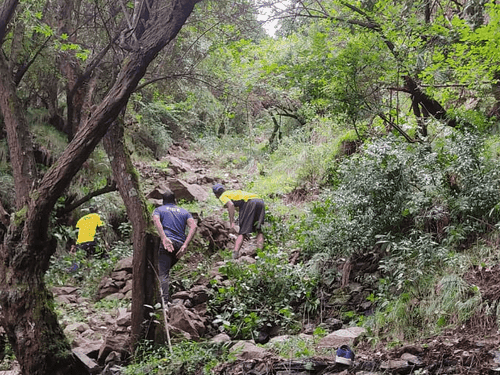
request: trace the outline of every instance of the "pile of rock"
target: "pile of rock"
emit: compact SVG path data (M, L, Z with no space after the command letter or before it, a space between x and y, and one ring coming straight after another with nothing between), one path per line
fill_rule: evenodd
M66 336L70 341L74 354L85 366L89 373L98 373L104 368L112 366L119 363L129 355L128 343L130 338L131 318L131 312L126 308L118 308L115 313L96 311L88 299L81 296L77 287L54 287L53 291L56 301L60 303L63 317L61 321ZM72 310L88 316L87 322L74 322L68 319Z
M105 299L117 299L119 300L132 298L132 269L133 257L128 257L119 261L118 263L109 277L104 277L101 281L98 287L97 298L98 300Z

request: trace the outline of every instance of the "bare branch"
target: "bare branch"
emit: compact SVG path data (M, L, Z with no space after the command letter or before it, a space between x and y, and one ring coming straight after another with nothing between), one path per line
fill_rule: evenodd
M107 185L100 189L94 191L88 194L82 198L63 208L58 214L64 214L68 213L97 196L111 192L117 191L117 186L116 181L108 181Z
M22 79L24 75L28 70L29 68L34 62L41 52L46 46L51 39L51 37L48 37L35 53L32 58L19 69L16 73L14 78L14 82L16 86L19 84Z
M412 143L421 142L418 140L416 140L412 138L400 127L398 125L387 118L384 113L380 112L378 112L377 115L385 122L396 129L408 142Z

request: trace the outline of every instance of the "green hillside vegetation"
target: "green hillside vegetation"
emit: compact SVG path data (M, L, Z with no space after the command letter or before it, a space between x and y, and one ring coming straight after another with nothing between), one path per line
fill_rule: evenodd
M352 141L352 133L347 132L336 137L331 133L319 140L317 134L322 131L317 127L309 131L301 129L285 137L272 153L255 137L204 137L190 145L199 157L213 163L214 176L237 170L247 187L265 197L268 207L267 225L265 231L267 242L255 265L241 265L230 263L220 271L233 282L233 287L227 288L214 284L209 306L215 320L221 324L221 329L235 339L253 339L263 327L278 325L291 334L300 332L303 323L334 315L350 325L361 325L369 330L364 340L391 347L433 336L464 323L476 315L490 314L498 321L498 301L484 300L478 288L461 278L473 266L490 267L499 263L497 250L500 194L497 136L483 134L472 129L450 129L435 135L431 142L410 143L392 134L369 137L351 156L344 155L342 145ZM371 253L380 255L378 279L364 280L373 286L373 292L366 298L377 306L372 316L355 311L325 312L321 296L333 292L341 274L333 265L336 259ZM181 361L187 365L193 361L193 374L198 363L217 363L228 359L224 349L206 344L176 343L173 357L165 362L168 348L145 346L136 359L140 364L131 366L130 373L138 374L158 362L167 372ZM119 227L120 240L106 239L111 248L111 258L105 261L91 260L92 274L69 274L65 271L75 259L64 251L59 252L48 274L50 284L64 284L80 277L90 297L100 278L112 269L112 262L132 253L126 238L130 230L125 221ZM199 267L187 273L181 261L172 274L182 275L179 284L188 287L191 281L209 270L208 264L222 256L230 259L230 251L211 256L204 248L198 248L207 257ZM113 216L124 217L112 194L96 199L110 223ZM219 206L212 196L207 203L185 205L193 212L210 212ZM286 203L286 197L301 189L307 197L317 191L316 199ZM299 343L293 348L298 357L316 354L311 343ZM69 227L60 224L53 233L63 241L74 235ZM288 264L291 252L301 250L300 263ZM137 155L141 162L159 165L144 152ZM89 165L106 164L97 151ZM203 357L197 357L198 345L206 346ZM136 143L135 150L145 146ZM326 333L318 330L319 338Z
M476 6L447 2L430 10L428 2L361 1L354 4L338 1L300 2L281 11L278 34L268 37L256 20L255 6L243 0L237 13L246 19L221 17L233 8L224 2L202 2L164 55L159 56L155 68L164 78L144 77L119 118L124 127L124 142L137 169L131 174L140 176L139 165L165 171L169 168L163 160L172 144L189 144L189 152L205 163L212 179L233 181L264 198L267 206L264 249L258 252L255 264L231 262L231 249L211 250L202 238L189 251L203 254L203 260L194 266L182 261L172 269L173 290L187 288L200 277L208 277L212 265L221 260L227 261L219 271L231 281L231 287L212 280L208 309L214 324L233 339L255 339L262 330L279 327L281 333L296 335L310 322L315 322L314 341L328 334L320 324L327 318L337 318L347 325L367 328L360 342L387 349L417 342L475 322L481 316L495 333L500 322L500 301L484 296L480 288L466 279L471 269L491 269L500 263L499 243L500 239L500 3L472 2ZM100 279L111 272L116 261L133 254L132 227L119 194L115 191L99 195L69 211L64 211L71 203L109 185L113 178L109 157L99 143L58 200L50 217L49 234L57 247L44 278L49 286L80 285L85 296L94 297ZM172 354L167 344L141 340L125 372L129 374L209 374L219 364L234 359L225 345L175 339ZM68 136L51 124L52 113L28 94L42 89L34 85L30 89L21 86L33 141L43 158L37 160L43 175L50 167L43 160L56 160L68 146ZM107 224L97 246L110 255L105 259L86 259L84 252L71 253L77 219L97 206ZM354 281L366 286L369 312L359 306L328 309L331 301L342 297L343 283L350 278L348 265L364 256L377 266L373 273L357 274ZM15 187L3 119L0 123L0 201L14 220L23 221L23 211L15 209ZM297 337L291 348L267 343L267 347L284 357L302 358L320 355L314 344ZM216 215L221 206L212 194L207 202L179 202L184 207L205 217ZM67 311L59 304L56 313L80 321L79 311ZM101 302L96 307L110 310L126 302ZM3 364L6 369L14 356L8 346ZM140 180L144 194L157 181ZM67 272L75 261L83 265L77 272ZM32 70L44 71L44 62L37 62ZM55 54L60 46L47 47Z

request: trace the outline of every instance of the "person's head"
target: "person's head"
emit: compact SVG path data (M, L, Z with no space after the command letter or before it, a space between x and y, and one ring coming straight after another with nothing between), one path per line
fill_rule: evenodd
M225 191L225 189L223 185L218 183L214 185L213 186L212 188L213 192L217 198L221 196Z
M163 194L162 196L163 200L163 204L175 204L175 196L174 192L167 188Z

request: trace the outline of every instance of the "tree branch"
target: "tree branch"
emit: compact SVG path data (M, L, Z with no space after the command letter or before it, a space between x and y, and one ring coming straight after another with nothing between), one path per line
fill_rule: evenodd
M72 211L83 204L95 197L104 194L115 191L117 191L117 186L116 181L108 181L107 185L100 189L94 191L88 194L82 198L65 207L57 213L60 215L63 215Z
M16 9L19 2L18 0L5 0L0 10L0 45L3 44L4 39L7 31L8 25L15 12Z
M393 122L386 117L382 112L378 112L377 114L380 118L391 126L395 128L408 142L412 143L421 142L418 140L416 140L410 137L403 129Z
M29 68L34 62L41 52L46 46L51 39L51 37L48 37L35 53L32 58L19 69L16 73L14 77L14 82L16 86L18 86L24 75L27 72Z

